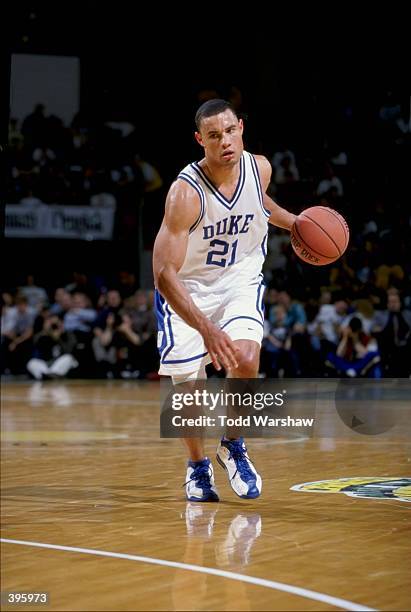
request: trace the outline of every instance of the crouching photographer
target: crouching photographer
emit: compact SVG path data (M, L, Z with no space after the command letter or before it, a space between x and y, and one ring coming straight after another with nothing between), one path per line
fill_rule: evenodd
M63 378L72 370L78 367L79 364L72 354L75 348L76 341L74 335L64 332L63 322L57 316L53 315L45 318L42 329L34 336L33 343L33 356L28 362L26 367L30 374L37 380L42 380L56 378Z

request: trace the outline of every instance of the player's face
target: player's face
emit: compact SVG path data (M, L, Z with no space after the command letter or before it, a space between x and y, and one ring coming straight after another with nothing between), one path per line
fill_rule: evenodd
M243 151L243 142L242 138L243 130L243 124L242 119L238 120L231 110L227 110L217 115L205 118L201 122L200 132L195 133L196 140L204 148L207 159L214 164L228 167L236 164L239 160Z

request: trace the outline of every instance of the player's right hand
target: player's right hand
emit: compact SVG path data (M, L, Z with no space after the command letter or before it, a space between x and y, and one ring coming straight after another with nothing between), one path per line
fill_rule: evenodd
M226 371L236 369L238 366L236 355L239 350L229 336L223 331L211 323L203 334L204 341L210 357L216 370L220 371L223 367Z

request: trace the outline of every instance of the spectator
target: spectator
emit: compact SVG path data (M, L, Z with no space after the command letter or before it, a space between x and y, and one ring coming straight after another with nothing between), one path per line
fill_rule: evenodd
M139 342L135 344L134 354L138 368L143 376L153 373L157 366L157 349L156 345L157 329L156 317L149 303L149 297L147 291L143 290L138 290L135 295L125 301L124 314L129 315L132 330L139 337ZM127 332L127 327L123 330Z
M41 380L49 378L61 378L66 376L70 370L76 368L79 364L72 354L75 347L75 341L74 336L70 336L64 332L63 322L55 314L47 317L44 321L43 327L39 333L35 335L33 343L33 357L27 362L27 369L32 376L37 380Z
M362 377L381 378L382 374L380 364L381 361L376 340L363 332L361 319L353 317L350 321L347 327L343 327L341 339L335 354L330 352L327 357L327 365L336 369L339 375L344 375L348 377Z
M295 333L301 333L305 332L306 320L306 314L302 305L296 301L292 300L291 295L286 291L284 290L279 292L277 297L278 303L283 305L286 311L286 325Z
M384 375L395 377L409 377L411 373L411 311L402 308L401 299L398 292L396 290L388 292L387 310L379 313L373 329L376 334L383 358Z
M292 301L290 294L286 291L280 291L277 296L278 304L283 306L285 313L285 324L291 336L291 348L285 347L290 353L293 375L298 376L302 373L301 367L304 361L303 357L307 352L309 345L308 338L306 334L306 327L307 319L305 311L302 305L296 301ZM270 323L276 324L276 317L279 312L275 307L270 312L269 319Z
M73 295L71 308L66 313L64 316L64 330L81 334L87 334L91 332L92 326L96 318L96 311L90 307L90 300L85 294L76 291Z
M273 309L272 323L265 321L264 334L264 338L262 346L261 365L261 370L269 377L296 376L298 369L297 358L292 348L292 338L290 326L287 323L287 312L285 306L281 304L277 304Z
M360 299L355 302L355 311L351 314L346 317L342 323L343 328L347 326L352 318L356 317L360 319L362 324L362 328L366 334L371 334L373 328L375 324L376 317L373 306L370 300L366 299Z
M26 278L26 285L19 288L19 293L27 298L29 306L35 308L38 312L44 305L48 304L48 296L46 290L41 287L35 285L35 279L33 275L28 275Z
M54 296L54 303L50 307L50 313L55 314L64 319L64 316L72 306L72 296L64 287L60 287L56 289Z
M26 364L31 355L32 347L33 327L36 314L36 310L28 304L27 296L22 295L17 295L15 301L15 306L7 309L2 325L1 340L1 362L2 372L8 372L14 374L20 374L24 372Z
M92 348L92 331L94 322L96 318L96 311L91 307L90 300L84 293L75 292L72 298L72 306L64 316L64 331L74 337L75 347L73 350L73 356L79 364L79 376L87 376L91 374L94 366L94 362Z

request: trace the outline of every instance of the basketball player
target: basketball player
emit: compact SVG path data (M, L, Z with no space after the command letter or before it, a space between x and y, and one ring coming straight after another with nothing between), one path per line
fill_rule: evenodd
M225 100L215 99L202 104L196 114L196 140L204 150L204 158L185 167L172 185L167 196L164 219L155 242L153 260L159 333L160 375L171 375L174 385L206 377L205 366L211 362L217 370L224 368L229 378L257 378L260 348L263 334L263 280L261 269L266 254L267 222L290 230L296 217L279 206L265 193L270 182L271 166L265 157L248 154L243 147L243 120L238 118L233 107ZM232 490L242 498L257 498L262 488L261 478L249 458L243 439L229 439L224 436L217 449L217 460L226 469ZM211 461L205 456L202 439L187 437L184 441L189 455L186 480L186 494L189 501L219 501Z

